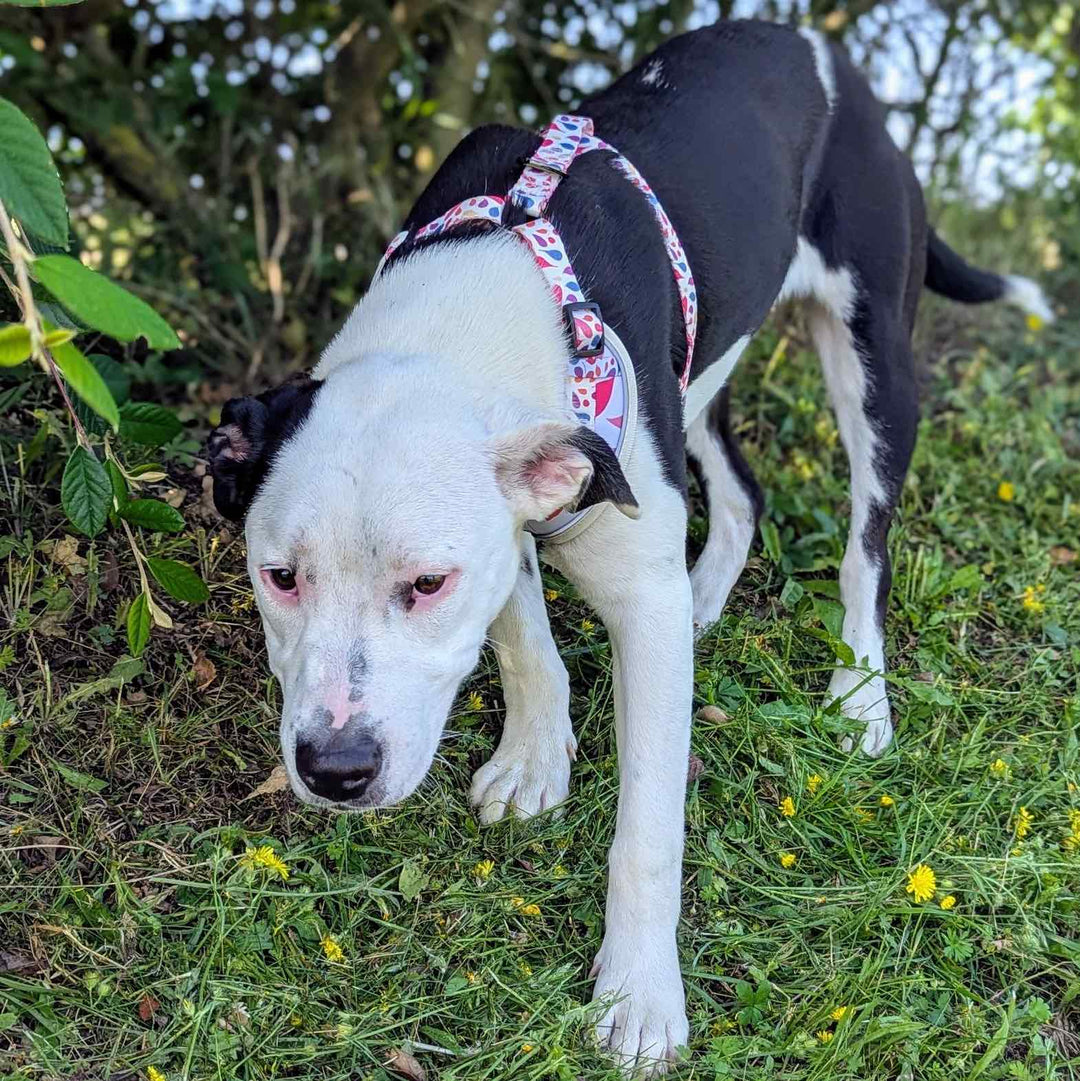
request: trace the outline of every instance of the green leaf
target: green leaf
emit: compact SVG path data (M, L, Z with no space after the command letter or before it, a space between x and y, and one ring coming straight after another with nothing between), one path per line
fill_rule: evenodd
M129 649L133 657L140 657L148 642L151 628L151 617L145 593L140 593L132 603L129 609L127 619L127 636Z
M184 519L179 512L161 500L143 498L129 501L121 505L118 512L122 518L131 523L159 532L180 532L184 526Z
M110 481L112 495L117 507L123 507L128 501L128 489L127 484L120 470L113 461L106 461L105 468ZM110 504L110 511L113 505Z
M818 596L814 596L813 601L814 612L830 634L835 638L842 638L842 629L845 610L842 603Z
M126 402L130 393L130 378L120 363L105 354L90 354L87 359L101 376L117 404L121 406ZM104 434L106 429L103 423L80 399L74 403L77 416L89 432L98 435Z
M86 267L76 259L65 255L50 255L36 258L31 267L36 279L80 320L120 341L131 342L142 335L153 348L165 350L178 348L180 343L173 330L151 307L101 274Z
M69 520L76 529L90 537L96 536L104 526L111 503L111 488L109 478L103 466L94 455L78 445L69 458L64 470L61 488L62 505Z
M760 529L764 547L771 560L775 563L779 563L781 558L781 550L779 534L776 525L771 519L763 518L760 523Z
M32 121L11 102L0 98L0 195L9 215L17 219L30 231L45 240L67 249L69 228L67 209L60 179L48 147Z
M76 346L69 342L52 348L52 354L65 379L83 401L96 413L109 423L115 431L119 428L120 417L117 405L106 383L98 371Z
M123 438L149 446L159 446L176 437L183 430L179 420L171 410L155 404L142 402L128 402L120 409L120 434Z
M11 367L21 363L31 356L31 341L29 332L23 324L8 324L0 328L0 367Z
M209 592L205 584L195 571L186 565L177 561L148 557L146 563L154 577L170 596L177 600L195 603L205 602L209 597Z
M106 787L106 781L81 772L59 762L53 762L54 766L68 784L79 790L97 793Z
M406 901L412 901L417 897L427 884L427 877L415 862L410 860L404 863L399 874L399 890Z

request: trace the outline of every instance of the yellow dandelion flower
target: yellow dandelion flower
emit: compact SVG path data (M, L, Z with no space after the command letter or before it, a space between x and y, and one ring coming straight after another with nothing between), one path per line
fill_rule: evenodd
M166 1081L166 1075L152 1065L147 1068L147 1081Z
M1003 776L1007 774L1009 768L1006 762L999 757L990 765L990 771L1000 776Z
M1072 854L1080 851L1080 835L1074 833L1066 836L1062 842L1062 846L1066 852Z
M321 938L320 943L326 959L333 963L339 963L345 961L345 955L343 950L337 939L334 936L327 933Z
M477 981L477 975L474 971L470 970L465 973L466 980L470 984L475 984Z
M1074 834L1080 835L1080 809L1074 809L1067 811L1070 827Z
M1031 826L1034 821L1034 815L1027 810L1025 806L1020 806L1015 824L1015 834L1018 840L1023 840L1030 831Z
M956 903L956 897L952 895L948 895L940 901L940 906L943 910L948 911L954 907Z
M913 871L909 873L905 891L912 894L916 903L921 903L933 897L936 890L936 877L934 872L928 865L920 864Z
M551 871L554 878L559 879L566 877L568 873L567 869L562 864L556 864Z
M536 903L531 903L520 906L519 910L523 915L530 916L540 916L541 912L540 908Z
M533 971L528 963L522 961L519 965L519 971L522 976L526 978L531 977Z
M482 711L484 704L483 699L479 693L474 691L469 694L466 707L468 711L475 712Z
M892 796L886 795L882 795L880 798L880 805L883 807L890 807L894 805L895 801Z
M815 773L807 779L807 789L811 795L815 795L824 780L821 776Z
M822 1030L817 1033L817 1039L823 1044L828 1044L834 1037L834 1033L829 1030Z
M560 591L553 589L546 589L544 592L545 601L552 602L558 599L560 595Z
M527 1054L534 1050L534 1046L530 1043L526 1043L521 1046L521 1052Z
M476 863L472 870L473 876L485 882L490 877L495 867L494 861L490 859L486 859Z
M1045 602L1039 599L1038 594L1044 591L1028 585L1024 590L1022 604L1025 609L1036 613L1041 612L1045 609Z
M838 1022L843 1020L851 1011L851 1007L846 1005L835 1008L830 1015L832 1020Z
M240 862L242 866L252 870L260 867L266 870L279 874L283 880L287 880L289 876L289 870L287 865L274 851L270 845L264 845L257 848L249 846Z
M1033 332L1037 333L1043 329L1045 325L1044 321L1041 317L1034 313L1028 313L1025 320L1028 329Z
M999 485L997 491L997 496L1000 501L1008 503L1013 501L1015 497L1015 488L1014 484L1008 481L1002 481Z
M5 730L16 725L17 721L15 716L13 716L0 723L0 730Z
M525 903L524 898L515 896L510 899L512 906L516 908L520 908Z
M796 809L792 797L788 796L782 799L779 804L780 813L785 817L794 817L796 814Z
M582 620L581 627L582 631L587 635L592 634L595 629L595 624L587 618Z
M864 822L873 822L873 814L865 808L861 807L855 807L853 810L857 817Z
M782 866L786 869L793 867L796 862L796 856L791 853L784 852L779 855L779 859Z
M1021 856L1023 853L1023 848L1021 844L1017 844L1015 847L1010 850L1010 855L1017 857Z

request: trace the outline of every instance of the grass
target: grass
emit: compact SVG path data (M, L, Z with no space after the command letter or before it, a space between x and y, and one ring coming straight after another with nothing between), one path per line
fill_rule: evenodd
M928 350L920 443L890 542L896 573L887 631L898 742L879 762L837 751L841 719L822 709L838 615L835 582L846 522L845 468L816 367L795 326L771 329L756 342L735 386L747 454L768 491L770 545L757 549L717 628L697 650L696 703L715 707L694 725L693 748L705 770L688 788L681 949L693 1043L680 1079L1053 1079L1080 1074L1080 854L1069 815L1080 809L1080 574L1080 471L1076 462L1080 388L1076 322L1032 333L1015 314L967 316L930 304L920 340ZM54 545L64 536L45 489L21 489L22 538L8 543L0 679L16 722L0 732L0 1073L17 1078L199 1078L393 1078L389 1057L404 1049L436 1078L615 1078L589 1046L588 967L601 939L605 868L617 797L609 642L564 582L547 576L555 632L573 680L573 715L581 747L564 816L481 829L465 801L469 778L498 740L501 695L493 659L486 656L452 717L442 756L418 795L387 812L333 817L300 807L288 794L253 794L275 765L278 691L266 669L237 539L201 506L187 467L194 441L176 450L172 472L189 486L189 534L159 546L198 560L214 592L205 608L177 613L177 631L155 636L137 675L113 670L124 642L118 601ZM935 897L917 904L904 885L920 863L936 873ZM115 542L102 540L93 553L103 567Z

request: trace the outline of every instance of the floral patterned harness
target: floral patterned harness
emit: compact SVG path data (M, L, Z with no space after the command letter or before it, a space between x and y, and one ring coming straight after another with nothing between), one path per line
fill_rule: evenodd
M415 231L415 240L438 235L464 221L483 220L501 225L506 202L523 209L532 220L511 228L530 248L566 321L571 346L568 373L568 401L578 420L601 436L621 459L632 448L636 414L636 383L632 361L616 333L604 323L599 306L586 300L560 235L551 220L543 216L551 197L577 156L600 149L612 153L611 164L645 195L660 228L680 297L688 349L679 389L686 394L696 337L697 306L695 285L684 250L673 227L654 192L631 162L594 134L591 118L561 114L544 130L541 143L507 196L485 195L467 198ZM527 528L539 538L565 540L578 533L597 506L576 513L560 510L543 522L527 522ZM392 239L376 272L376 277L394 251L411 235L405 229Z

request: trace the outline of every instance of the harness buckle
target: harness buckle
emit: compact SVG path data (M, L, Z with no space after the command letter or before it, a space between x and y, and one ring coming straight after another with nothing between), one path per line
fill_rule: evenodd
M526 167L534 169L554 175L564 179L568 175L567 170L532 157L527 160Z
M573 352L576 357L587 358L601 355L604 350L604 333L602 316L600 306L593 302L582 301L565 304L562 309L563 315L570 337Z

